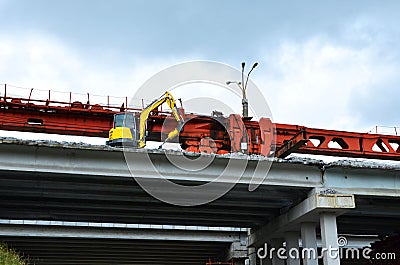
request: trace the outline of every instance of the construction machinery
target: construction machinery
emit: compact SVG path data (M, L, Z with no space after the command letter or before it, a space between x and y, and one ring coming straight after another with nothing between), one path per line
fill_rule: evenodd
M144 148L146 145L146 135L147 123L150 113L166 102L171 110L173 115L178 123L177 127L168 133L167 137L164 141L164 143L176 137L184 124L184 121L177 108L175 100L168 91L164 95L152 102L140 112L130 112L118 113L114 115L114 126L109 132L109 141L106 143L111 146L121 146L126 145L140 148Z
M9 92L14 88L3 84L3 89L0 93L0 130L37 132L79 136L108 137L110 128L126 128L113 131L112 140L130 138L139 140L146 141L162 142L166 139L170 139L179 131L179 139L175 137L185 152L200 152L220 154L239 152L251 155L275 156L283 158L292 153L394 160L400 161L400 137L397 133L392 135L387 134L351 132L310 128L304 126L274 123L268 118L263 117L258 122L234 113L226 117L218 114L208 116L186 113L182 108L178 111L172 97L165 96L146 107L128 108L128 99L124 98L117 104L111 104L111 97L105 97L106 104L93 103L89 93L85 99L86 103L75 100L72 93L67 94L64 100L55 100L51 90L45 98L35 98L31 96L33 89L26 89L24 94L16 96ZM165 101L172 106L172 113L158 109ZM144 132L141 137L140 130L140 125ZM130 117L122 115L132 113Z

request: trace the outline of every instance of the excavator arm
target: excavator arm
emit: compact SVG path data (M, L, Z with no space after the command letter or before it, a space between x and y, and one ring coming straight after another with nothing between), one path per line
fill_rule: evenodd
M146 146L145 139L146 127L148 118L151 112L156 109L161 105L166 102L169 107L172 111L172 113L178 122L178 126L172 131L168 133L168 136L164 143L171 139L172 139L178 135L180 131L184 124L184 120L179 113L178 109L177 109L175 100L172 95L168 91L162 97L154 101L145 108L143 110L140 115L139 137L138 142L138 148L142 148Z

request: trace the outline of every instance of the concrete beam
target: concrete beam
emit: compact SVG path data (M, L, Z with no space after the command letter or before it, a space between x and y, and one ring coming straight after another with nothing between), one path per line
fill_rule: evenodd
M322 190L332 189L345 194L387 196L393 196L400 197L400 166L386 163L358 162L337 162L326 164L320 161L309 159L286 160L276 159L268 175L263 184L289 186L318 188ZM51 143L30 141L8 140L2 139L0 143L0 171L6 171L11 172L15 171L61 173L75 175L87 175L125 177L132 177L126 164L123 150L104 146L89 146L74 144ZM136 162L136 176L146 178L158 178L153 165L146 162L147 157L157 161L157 169L164 177L176 180L205 181L215 180L215 176L219 174L224 170L228 160L237 161L235 166L239 167L246 161L246 169L239 183L248 183L252 177L252 172L256 171L257 163L262 166L266 160L259 158L250 158L246 156L208 156L213 160L212 165L203 170L198 174L189 173L173 166L165 157L164 151L152 150L130 150L130 155ZM169 151L168 155L178 160L186 157L180 152ZM258 170L255 179L263 179L265 171ZM225 180L230 178L235 179L236 170L230 170L232 175L227 174Z
M144 229L181 230L190 231L190 230L199 231L219 231L235 233L236 232L243 232L238 234L245 236L248 230L247 228L231 227L219 227L199 226L177 225L167 225L145 224L119 223L110 223L88 222L79 222L59 221L51 220L53 221L43 220L32 220L26 219L22 220L8 219L0 219L0 225L35 225L37 226L70 227L109 228Z
M74 175L132 177L126 164L124 153L122 149L99 146L88 146L53 144L44 144L32 142L24 142L16 141L0 142L0 171L16 172L21 171L44 173L58 173ZM127 151L129 159L135 166L135 177L146 178L158 178L162 177L175 180L202 181L206 182L213 181L224 171L223 181L236 180L238 172L244 172L238 183L249 183L251 179L264 179L266 172L262 170L271 160L236 155L228 156L203 155L212 162L209 167L196 171L190 171L174 166L166 156L163 150L133 150ZM262 184L301 187L322 187L321 162L314 160L298 161L274 160L273 166ZM188 162L182 152L168 151L168 156L176 162ZM225 172L228 161L230 168L229 172Z
M332 212L336 215L341 215L347 210L355 208L355 202L354 195L344 194L313 194L302 202L285 213L274 219L267 224L255 230L252 229L249 239L249 245L252 246L258 247L265 243L268 239L281 236L283 238L283 233L293 231L300 231L300 224L304 222L314 222L319 219L319 213L324 212Z
M0 224L0 236L15 237L39 237L62 238L86 238L109 239L143 240L154 240L208 242L224 242L228 243L239 242L246 236L245 232L240 233L236 232L218 231L190 230L143 229L125 228L115 228L105 227L101 228L97 227L67 226L56 226L26 225L4 224Z
M351 164L342 162L327 166L324 173L324 184L322 188L317 188L322 190L328 188L337 192L338 193L372 196L385 196L400 197L400 170L399 168L389 164L376 164L370 162L358 163L353 163Z

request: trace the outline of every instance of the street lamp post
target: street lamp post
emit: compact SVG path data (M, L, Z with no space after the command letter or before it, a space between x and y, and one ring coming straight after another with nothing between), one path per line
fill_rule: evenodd
M244 82L244 78L245 62L242 62L241 67L242 65L242 70L241 72L242 76L242 80L241 82L235 81L227 81L226 84L229 85L235 83L240 89L242 93L242 114L244 118L247 117L248 117L248 100L246 96L247 84L251 73L258 64L257 62L253 64L252 68L250 70L247 75L246 82Z

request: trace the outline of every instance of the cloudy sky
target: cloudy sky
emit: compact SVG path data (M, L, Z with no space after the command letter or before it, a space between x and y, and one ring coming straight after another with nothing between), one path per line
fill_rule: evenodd
M0 0L0 82L20 86L63 91L86 92L103 95L132 96L135 89L151 76L164 68L177 63L193 60L208 60L221 62L239 68L242 61L251 63L258 61L260 65L254 72L252 79L262 91L270 106L275 122L299 124L314 127L344 130L367 131L375 125L399 126L398 105L400 94L400 1L233 1L223 0L185 1L181 0L159 1L104 1L98 0L36 1Z

